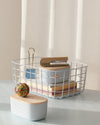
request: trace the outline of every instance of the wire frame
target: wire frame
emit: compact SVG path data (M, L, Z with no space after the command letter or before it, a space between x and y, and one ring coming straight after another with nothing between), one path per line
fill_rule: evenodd
M40 67L40 57L35 57L34 60L34 66L31 65L31 62L29 66L28 59L29 58L20 59L12 61L12 76L14 84L14 88L18 83L24 83L28 84L30 88L30 92L33 93L43 96L52 98L59 99L66 97L73 96L80 93L84 91L86 82L87 66L88 65L83 63L77 62L67 62L70 64L70 68L67 68L59 70L44 70L41 68Z

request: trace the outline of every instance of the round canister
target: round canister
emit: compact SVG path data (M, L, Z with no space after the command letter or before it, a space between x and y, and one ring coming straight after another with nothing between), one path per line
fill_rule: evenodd
M39 76L41 83L46 84L44 83L48 84L59 83L65 81L67 81L69 78L69 74L70 66L68 65L69 66L55 67L42 67L42 65L39 69Z
M40 120L45 118L47 113L47 104L48 100L45 98L37 95L31 94L30 94L26 97L21 97L15 94L13 96L12 94L10 98L11 104L11 112L16 115L30 120Z

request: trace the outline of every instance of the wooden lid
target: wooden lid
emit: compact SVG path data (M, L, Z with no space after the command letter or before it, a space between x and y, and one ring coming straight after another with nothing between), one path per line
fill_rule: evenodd
M48 67L53 67L58 66L56 67L62 66L66 66L66 64L61 65L63 64L60 64L63 63L63 62L67 62L68 58L69 57L44 57L46 58L41 58L40 63L41 66ZM56 64L57 62L58 62L58 64ZM59 65L59 62L62 62L60 63ZM52 63L52 64L51 65L51 63Z
M31 94L27 95L27 97L23 97L19 96L16 94L12 95L9 97L11 98L21 102L31 104L33 105L40 104L44 103L48 101L48 99L37 95Z
M66 65L68 66L55 67L46 67L40 66L39 68L47 70L57 70L70 68L70 65Z

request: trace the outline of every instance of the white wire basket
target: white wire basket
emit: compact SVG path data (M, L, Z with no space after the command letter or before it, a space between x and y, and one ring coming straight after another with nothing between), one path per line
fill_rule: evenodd
M12 74L13 82L15 83L14 86L19 83L24 83L28 84L30 88L30 92L33 93L43 96L52 98L59 99L66 97L73 96L80 93L84 91L86 82L87 66L88 65L83 63L77 62L68 62L70 66L70 68L65 68L58 70L47 70L40 67L40 62L41 58L39 57L35 57L34 60L34 64L33 66L29 65L28 60L28 58L21 59L15 60L12 61Z

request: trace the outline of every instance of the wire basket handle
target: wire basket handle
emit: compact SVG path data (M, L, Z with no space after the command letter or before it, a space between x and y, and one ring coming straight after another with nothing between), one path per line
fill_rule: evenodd
M30 55L31 55L30 51L32 50L33 51L32 56L32 67L33 65L34 57L35 49L31 47L28 49L28 61L30 66Z

